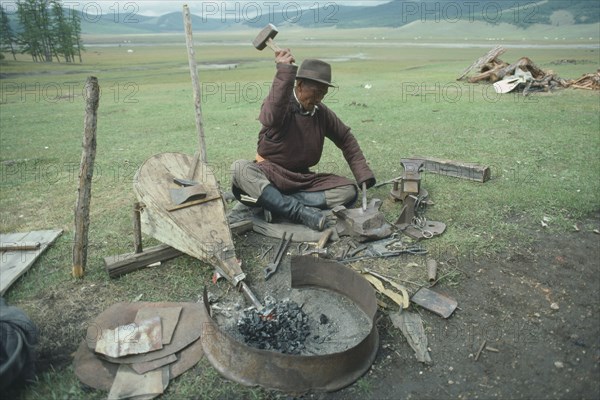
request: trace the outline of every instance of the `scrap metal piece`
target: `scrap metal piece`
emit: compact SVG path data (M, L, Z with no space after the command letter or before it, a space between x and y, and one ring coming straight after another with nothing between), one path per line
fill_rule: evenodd
M428 340L424 329L422 320L419 314L405 311L389 314L394 326L401 330L407 341L413 350L418 361L429 365L433 364L428 348Z
M145 373L156 369L173 363L177 361L177 357L174 353L163 358L147 362L131 364L131 367L136 373L141 375Z
M197 364L203 356L202 341L199 337L202 329L202 325L190 326L190 322L196 323L200 318L199 313L200 305L188 303L119 303L103 313L106 321L112 314L129 322L133 319L140 308L154 304L158 307L165 307L182 306L183 308L179 323L172 342L163 349L143 356L159 354L166 350L170 351L176 349L174 353L177 357L177 361L169 365L170 378L174 379ZM100 333L96 330L102 320L100 316L90 323L97 328L88 329L87 338L82 339L74 357L73 366L75 374L82 383L95 389L109 391L119 368L120 364L110 362L94 353L88 342L94 339L91 335ZM198 339L186 345L184 336L189 335L188 330L192 330L194 335L198 334ZM125 357L120 359L139 358L143 355ZM132 363L145 362L142 356L141 361L131 361Z
M204 292L204 307L202 307L202 319L205 335L210 335L210 340L202 340L205 354L210 362L225 378L250 386L258 386L298 394L312 390L319 391L335 391L352 384L368 370L374 361L379 345L379 336L374 320L377 309L377 301L374 290L368 282L358 273L336 262L310 257L293 257L291 265L293 288L311 287L334 291L346 297L364 312L372 323L370 333L357 345L341 352L322 355L291 355L253 348L238 341L221 329L211 317L206 288Z
M428 278L429 282L435 282L437 278L437 263L435 259L428 259L426 262Z
M139 354L122 357L114 357L102 356L114 363L130 363L150 361L178 352L199 338L202 330L202 325L198 317L201 305L193 303L163 303L137 302L135 303L116 303L100 314L90 323L87 330L86 339L87 344L90 349L94 350L96 346L96 342L100 339L100 333L104 329L113 329L118 326L132 324L138 312L142 308L149 308L154 307L158 308L183 306L178 325L173 335L171 343L164 345L162 349L144 354Z
M121 364L115 378L108 396L108 400L117 400L130 398L138 396L149 396L147 398L153 398L163 393L169 381L169 370L167 366L160 369L153 370L141 375L137 374L129 365Z
M427 288L423 287L416 292L411 299L412 302L422 307L439 315L444 318L450 317L458 305L456 300L450 297Z
M442 222L436 221L425 221L422 227L421 224L415 223L408 225L403 226L399 226L403 233L415 239L429 239L433 237L441 235L446 229L446 224Z
M337 229L340 236L347 235L352 237L360 242L382 239L388 237L392 234L392 227L385 219L383 213L379 211L382 204L381 199L372 199L365 212L361 209L348 209L343 206L335 207L332 211L338 218Z
M134 323L139 324L146 319L154 317L160 317L162 330L162 344L169 344L171 341L181 313L182 307L178 307L150 308L143 308L138 311Z
M116 328L103 329L99 338L96 343L95 352L116 358L134 354L141 354L151 352L162 348L162 335L161 320L159 316L129 324L117 326Z

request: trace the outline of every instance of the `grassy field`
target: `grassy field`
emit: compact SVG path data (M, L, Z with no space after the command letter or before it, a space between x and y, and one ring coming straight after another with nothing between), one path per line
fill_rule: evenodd
M2 232L63 228L65 234L7 294L7 301L25 308L42 326L44 311L38 304L47 296L62 293L66 287L82 291L94 284L105 289L107 296L90 304L73 306L73 310L99 311L114 301L131 300L143 292L145 301L197 301L198 288L210 275L210 268L188 258L178 259L164 267L169 280L157 288L156 273L110 281L103 268L103 257L129 252L132 242L130 213L133 200L132 179L139 165L153 154L175 150L191 154L197 148L191 87L184 45L167 44L173 39L155 38L146 41L157 45L140 45L137 39L118 47L96 47L89 45L82 64L33 64L25 58L1 62L0 145L0 228ZM518 94L496 95L490 86L468 84L456 81L462 70L486 52L486 48L446 49L396 45L393 39L375 47L364 43L365 32L332 33L332 45L315 47L308 40L292 42L296 58L321 57L332 61L335 82L340 88L330 92L325 101L352 129L380 182L401 175L400 158L419 155L480 163L492 167L492 180L483 184L425 173L423 183L436 204L427 211L427 218L447 223L447 232L427 245L430 251L466 257L498 254L528 240L520 228L523 224L541 229L541 220L547 217L548 229L560 232L571 230L574 221L600 209L600 105L598 92L566 90L523 97ZM273 59L268 49L261 53L238 41L253 39L236 33L223 45L216 36L202 36L207 45L196 47L202 85L208 157L224 189L230 187L229 164L238 158L253 158L259 125L256 119L262 99L267 93L273 73ZM98 78L102 91L98 116L98 146L92 193L90 240L87 275L82 282L70 278L73 207L76 196L84 113L83 84L90 74ZM525 55L544 69L551 69L564 78L575 78L598 69L599 49L573 49L509 49L501 58L510 63ZM262 397L266 393L224 384L205 361L173 384L166 398L243 393L245 397ZM81 392L68 362L44 371L38 383L24 393L23 398L74 398L93 395ZM318 169L351 175L340 153L329 144ZM69 326L44 326L48 330L70 329L66 341L81 336L82 322ZM386 200L383 210L391 222L397 217L401 207ZM388 186L370 191L369 197L387 198ZM565 59L578 60L575 64L554 63ZM236 68L216 68L222 65L236 64Z

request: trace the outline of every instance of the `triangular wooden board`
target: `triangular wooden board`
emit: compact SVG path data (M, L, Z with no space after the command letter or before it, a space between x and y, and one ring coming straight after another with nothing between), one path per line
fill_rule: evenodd
M39 231L34 231L19 233L0 234L0 243L8 245L17 244L25 244L40 243L39 249L31 250L12 250L2 251L0 257L0 295L4 295L5 291L22 275L30 268L41 254L62 234L63 230L43 230Z
M173 178L187 178L194 157L179 153L161 153L153 156L144 162L136 174L134 181L134 191L139 199L145 206L142 211L141 218L143 232L166 244L191 256L202 260L211 264L222 271L229 280L243 275L240 264L235 257L235 251L232 234L227 222L225 205L220 195L217 181L211 168L203 163L199 163L192 179L203 184L208 190L207 198L215 198L215 200L175 210L169 211L173 204L169 190L180 187L173 183Z

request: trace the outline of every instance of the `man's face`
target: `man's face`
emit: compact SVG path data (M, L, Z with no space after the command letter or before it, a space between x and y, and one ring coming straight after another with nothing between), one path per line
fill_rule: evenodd
M328 86L324 84L318 82L307 80L301 80L303 81L298 81L296 94L299 102L306 111L312 112L315 106L319 104L324 98L328 91Z

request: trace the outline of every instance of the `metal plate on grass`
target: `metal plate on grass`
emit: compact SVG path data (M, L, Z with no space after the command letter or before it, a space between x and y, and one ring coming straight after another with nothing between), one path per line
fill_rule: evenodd
M194 303L161 303L137 302L135 303L118 303L113 305L96 317L89 325L86 338L88 346L91 350L95 349L96 344L99 334L105 329L112 329L123 325L134 324L136 316L139 310L143 308L154 308L159 309L167 307L173 307L182 306L180 318L170 343L164 345L162 349L148 353L115 358L111 357L104 357L109 361L115 363L134 363L145 362L155 360L177 352L186 347L200 337L201 333L202 325L199 318L202 305Z
M74 371L79 380L84 384L94 389L108 391L110 390L120 365L122 365L109 362L96 356L94 352L88 348L85 340L82 340L79 347L74 356ZM169 365L171 379L176 378L191 368L199 362L203 356L202 340L198 339L180 352L176 353L177 361Z

